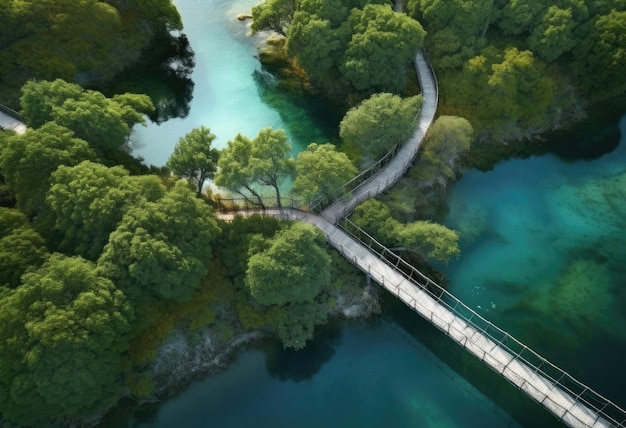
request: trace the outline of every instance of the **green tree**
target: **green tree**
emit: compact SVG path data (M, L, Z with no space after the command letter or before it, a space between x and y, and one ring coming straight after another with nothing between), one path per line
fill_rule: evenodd
M0 299L0 402L0 411L7 418L18 422L33 423L63 417L76 418L113 405L122 394L123 353L127 348L133 313L125 297L109 280L97 275L93 264L79 258L70 258L54 253L47 262L37 270L23 276L21 286Z
M96 163L86 161L72 167L59 167L52 175L50 189L46 198L46 204L42 220L55 245L56 249L69 254L79 255L90 260L97 260L109 238L109 234L115 230L126 211L132 207L141 206L145 201L154 202L165 196L165 189L157 176L129 176L128 172L121 167L109 167Z
M44 261L47 255L47 250L43 238L29 226L26 216L18 210L0 207L0 286L4 285L14 288L19 285L21 276L29 269L40 266Z
M195 128L179 140L167 162L167 166L177 175L190 181L194 186L196 190L196 195L200 197L202 193L202 188L206 180L214 178L217 168L217 164L219 153L217 149L211 147L213 140L217 137L207 128L202 126L199 128Z
M394 12L389 5L368 4L362 10L353 9L349 18L352 29L352 37L347 46L340 69L343 76L354 88L367 94L378 92L400 93L406 86L409 67L420 48L426 33L418 22L403 14Z
M319 145L312 143L303 151L298 154L295 163L296 176L292 192L309 203L322 196L327 200L333 200L341 195L341 186L355 176L358 171L345 154L336 151L334 146L330 144Z
M94 86L110 79L130 65L136 63L156 40L171 39L170 31L183 29L180 16L171 0L110 0L106 1L92 0L3 0L0 15L1 34L0 39L0 87L6 102L17 104L19 89L26 81L33 79L52 79L59 78L84 85Z
M46 81L31 81L23 86L21 101L23 109L23 113L31 127L37 128L47 122L53 121L74 131L76 136L87 141L100 153L108 153L119 148L126 143L132 127L138 123L146 123L142 114L149 114L155 109L148 96L136 94L122 94L109 99L98 91L84 90L77 85L58 79L52 82Z
M622 76L626 66L626 6L622 6L620 10L612 10L606 14L595 17L581 29L582 39L579 44L579 48L574 50L575 60L573 64L573 73L579 86L584 94L594 100L600 100L615 94L623 93L626 89L626 80Z
M299 350L305 347L307 342L313 339L315 326L325 323L328 317L327 312L323 305L306 303L294 303L286 306L279 312L276 321L276 332L284 347Z
M413 134L418 112L423 102L423 96L416 96L405 99L389 93L372 94L372 96L347 112L340 124L340 137L345 141L357 145L368 160L375 160L381 157L396 144L405 142Z
M540 24L535 27L528 39L529 47L543 59L548 62L554 61L564 53L570 51L576 44L574 33L576 23L573 19L573 13L571 9L562 9L555 6L550 6L547 10L542 19Z
M420 186L430 186L436 183L444 186L457 175L457 162L460 156L469 150L473 135L473 129L470 123L464 118L453 116L439 116L431 126L421 147L421 151L415 167Z
M516 137L521 130L539 126L545 122L546 115L557 96L561 93L554 80L553 73L549 73L545 63L535 58L529 50L521 51L516 48L508 48L502 51L494 47L490 47L483 50L480 55L473 58L466 62L463 72L451 78L443 96L448 97L449 112L464 114L472 124L479 134L483 134L487 130L491 133L490 137L495 140L503 140Z
M249 257L245 283L255 300L263 305L282 305L290 303L302 303L310 301L330 282L330 258L325 250L326 240L322 233L313 226L303 223L295 223L287 229L278 233L266 244L267 248L258 252L254 252L254 245L250 250L254 253Z
M407 224L403 224L391 217L391 211L387 205L374 199L370 199L357 207L351 217L355 224L374 236L380 237L384 244L395 249L412 251L423 257L445 263L460 254L458 243L459 238L458 233L441 225L425 221L417 221Z
M219 170L215 177L215 183L239 194L250 202L264 206L262 198L255 185L259 184L273 187L276 195L277 205L281 207L280 185L282 180L293 174L293 160L288 157L291 150L290 144L284 131L265 128L259 132L258 136L251 140L239 133L234 140L228 142L226 148L221 151L218 163Z
M183 301L189 298L200 286L200 280L206 273L212 258L213 241L219 231L213 210L190 191L186 182L181 180L160 199L154 202L147 202L130 208L125 214L115 231L110 234L109 239L97 263L99 272L112 280L128 297L134 304L152 299Z
M49 187L50 174L58 167L62 165L74 165L86 160L95 158L95 154L89 147L88 143L74 136L73 132L66 128L53 123L47 123L37 129L32 129L21 135L15 135L7 139L7 144L0 152L0 167L7 183L16 193L18 207L29 214L33 214L40 210Z
M286 36L289 25L292 20L297 8L297 0L266 0L252 8L252 14L253 20L251 30L255 33L261 31L269 30L274 31L283 36Z
M424 25L429 34L427 46L431 60L439 67L459 67L463 62L477 54L486 44L485 35L489 27L499 15L499 11L494 0L409 0L408 8L412 16Z

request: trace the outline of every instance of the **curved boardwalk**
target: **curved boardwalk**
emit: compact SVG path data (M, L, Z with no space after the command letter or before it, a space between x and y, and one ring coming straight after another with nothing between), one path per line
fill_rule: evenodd
M27 128L23 118L18 113L11 109L1 104L0 105L0 128L7 130L11 130L21 134L25 132Z
M278 218L303 221L317 227L324 232L329 243L347 259L462 346L510 382L541 404L567 425L573 427L598 427L626 426L626 412L555 366L503 331L499 329L370 237L368 243L335 225L345 218L359 203L384 191L397 181L407 170L418 151L424 136L433 120L437 104L438 91L434 74L425 56L421 52L415 60L415 66L425 99L414 134L389 164L356 188L350 197L341 198L325 209L320 216L294 208L251 209L219 214L220 219L229 220L236 215L247 215L261 213Z
M418 118L416 127L412 136L400 149L394 158L382 169L375 175L352 191L350 196L345 196L333 203L321 212L321 215L333 224L346 217L362 202L381 193L390 187L404 175L416 156L424 137L434 118L438 101L438 86L430 64L423 52L419 52L414 62L415 68L424 99Z

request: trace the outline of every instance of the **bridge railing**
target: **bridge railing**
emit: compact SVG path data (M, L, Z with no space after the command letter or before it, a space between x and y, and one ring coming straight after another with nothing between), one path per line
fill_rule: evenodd
M278 208L278 199L275 197L269 197L263 196L259 202L252 199L247 199L242 197L234 198L221 198L221 197L213 199L217 211L222 213L244 211L262 211L266 209ZM309 205L301 199L289 197L281 197L281 208L291 208L306 212L310 212Z
M480 315L442 287L437 284L401 257L383 245L348 219L343 219L340 225L345 232L367 247L383 261L429 295L434 301L448 310L476 330L481 332L502 349L506 350L512 357L530 367L535 374L540 374L553 385L568 393L574 401L581 403L612 424L618 427L626 427L626 411L558 367L521 342ZM462 335L457 325L447 319L431 319L432 323L451 336L452 330ZM396 284L391 288L395 288L395 294L417 311L417 306L423 304L409 296ZM551 398L541 391L527 391L534 388L531 384L524 382L519 386L543 404ZM565 420L573 418L587 424L569 410L565 408L565 414L560 418ZM348 249L341 247L340 251L347 259L356 261L357 256L350 253ZM379 274L379 281L385 282L385 277ZM480 358L484 360L487 356L485 352ZM555 406L562 406L562 403L554 403ZM499 374L508 368L504 366ZM370 267L369 274L373 274Z
M11 117L23 123L26 123L26 119L20 114L16 111L2 104L0 104L0 112L2 112Z

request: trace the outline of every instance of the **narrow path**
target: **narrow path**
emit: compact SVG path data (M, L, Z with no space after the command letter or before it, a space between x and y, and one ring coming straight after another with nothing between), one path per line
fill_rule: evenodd
M6 113L0 109L0 128L7 130L13 130L19 134L23 134L27 128L26 124L12 116Z
M334 224L346 217L361 203L370 198L377 196L398 181L407 171L417 154L424 137L434 118L438 102L438 89L437 82L430 64L422 51L417 54L414 64L424 99L413 135L400 149L392 161L367 181L363 183L352 192L350 196L345 196L333 203L321 212L321 216Z

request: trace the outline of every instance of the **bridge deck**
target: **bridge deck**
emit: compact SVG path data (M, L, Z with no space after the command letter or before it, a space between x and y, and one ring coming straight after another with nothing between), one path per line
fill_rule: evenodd
M415 130L412 136L400 149L392 161L388 164L375 175L352 192L351 196L344 196L326 208L321 214L325 218L334 224L351 213L360 203L381 193L395 183L405 174L418 152L423 139L434 118L438 100L438 91L436 79L429 62L421 51L415 59L414 64L424 99L420 112Z
M12 130L20 134L24 133L27 128L25 124L17 119L16 119L1 111L0 112L0 128L8 130Z

